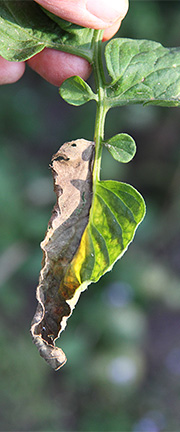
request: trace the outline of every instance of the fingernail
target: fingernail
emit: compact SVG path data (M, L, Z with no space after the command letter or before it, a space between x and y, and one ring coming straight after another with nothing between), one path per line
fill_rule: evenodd
M109 23L114 23L117 19L124 18L128 8L128 1L126 0L87 0L86 9L92 14L103 21Z

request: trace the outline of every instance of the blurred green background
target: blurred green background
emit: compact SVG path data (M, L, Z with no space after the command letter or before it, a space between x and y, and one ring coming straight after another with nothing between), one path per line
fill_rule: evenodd
M68 362L60 372L53 372L40 357L29 335L30 323L36 308L35 290L37 285L42 255L39 244L43 238L55 199L50 169L48 167L51 157L65 141L82 137L92 140L95 108L94 102L78 108L69 106L58 97L58 89L47 83L28 68L23 78L16 84L1 87L0 92L0 224L1 228L0 245L0 431L59 431L158 432L165 431L176 432L180 430L180 149L180 109L135 106L111 110L107 118L106 137L122 131L131 134L137 142L138 150L133 162L126 165L118 164L104 150L102 177L129 182L143 194L147 204L147 216L137 232L135 240L121 261L116 264L112 272L103 277L98 284L92 285L82 295L65 331L60 338L59 344L67 354ZM129 12L122 25L119 36L157 40L166 46L178 46L180 42L180 7L178 1L131 1Z

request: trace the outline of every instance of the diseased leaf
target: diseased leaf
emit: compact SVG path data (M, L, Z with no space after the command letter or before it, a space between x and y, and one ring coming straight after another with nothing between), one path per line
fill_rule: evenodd
M123 39L115 39L109 42L106 47L105 53L107 68L112 79L111 83L107 89L107 94L110 106L133 104L139 103L166 106L180 106L180 48L164 48L161 44L151 41L141 40Z
M74 280L75 285L86 284L93 282L97 282L104 273L110 270L116 261L124 254L134 237L136 229L143 219L145 214L145 204L141 195L131 186L127 184L115 181L107 180L109 181L99 181L97 184L90 213L89 222L85 230L78 250L70 265L63 282L67 285L70 281Z
M46 47L68 52L74 54L84 57L90 62L92 61L91 43L94 31L93 29L84 28L59 19L58 23L53 19L55 15L44 13L43 9L32 0L25 1L23 0L15 1L0 0L0 55L6 59L12 61L24 61L41 51Z
M64 329L68 318L71 314L81 292L85 290L91 282L95 282L106 272L110 270L115 262L123 255L134 236L137 227L144 217L145 211L145 205L141 196L132 186L114 181L98 181L92 203L92 168L94 152L94 146L92 142L80 140L64 144L52 159L52 168L54 177L55 191L57 195L57 202L50 220L46 236L41 245L44 252L43 265L37 290L38 307L33 321L31 331L33 339L41 354L52 367L57 370L65 363L66 357L62 350L54 346L54 342Z
M115 159L120 162L125 163L129 162L134 156L136 152L136 146L135 142L132 137L127 134L123 133L114 136L108 140L104 142L105 147L106 147L113 157Z
M58 348L54 347L54 341L58 336L59 332L63 330L66 324L67 318L72 314L71 299L77 296L72 285L64 286L63 281L69 264L72 260L79 246L83 233L88 222L89 213L92 197L92 169L94 154L94 143L81 139L64 144L60 149L52 158L52 169L54 180L54 187L57 197L57 202L54 208L48 227L45 239L40 245L44 253L43 263L37 290L38 307L32 323L31 331L33 339L41 354L54 369L61 367L66 362L66 355Z
M61 96L64 100L70 104L77 106L82 105L89 101L94 99L95 101L97 98L95 94L94 94L90 87L81 77L77 76L73 76L65 80L61 86L59 90L59 92Z

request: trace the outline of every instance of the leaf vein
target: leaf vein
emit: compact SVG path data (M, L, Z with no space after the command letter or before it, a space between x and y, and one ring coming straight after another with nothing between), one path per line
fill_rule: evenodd
M108 249L106 245L106 241L103 235L102 234L97 228L92 221L90 223L93 227L94 230L97 231L98 235L103 239L107 255L108 255L108 264L110 263L110 259ZM96 257L96 253L95 251L94 244L93 246L95 255ZM93 243L93 241L91 242ZM95 261L96 263L96 260Z
M120 198L118 194L116 194L113 190L113 192L102 185L100 186L102 187L106 190L112 194L113 194L123 203L126 208L127 209L128 209L131 214L133 221L134 222L136 223L136 221L135 221L133 213L130 208L125 201L121 198ZM105 198L102 198L100 194L97 193L97 194L105 203L110 210L111 212L114 216L118 224L118 225L122 226L121 225L118 221L115 215L112 211L110 207L109 208L109 204L103 199ZM126 193L128 192L123 192ZM122 227L121 228L122 230Z

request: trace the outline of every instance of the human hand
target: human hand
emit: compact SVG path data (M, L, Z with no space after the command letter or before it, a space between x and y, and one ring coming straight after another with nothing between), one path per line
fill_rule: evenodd
M58 16L81 26L104 30L103 40L109 40L118 30L122 20L126 15L128 8L128 0L34 0L46 9ZM91 70L90 64L83 58L63 52L47 48L31 58L26 63L34 70L53 85L60 86L64 80L73 75L78 75L86 80L90 74ZM16 82L23 74L25 70L25 62L10 62L1 57L0 58L0 84L4 84Z

